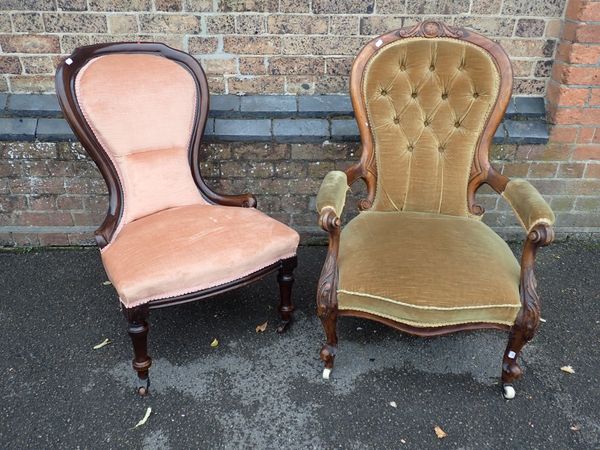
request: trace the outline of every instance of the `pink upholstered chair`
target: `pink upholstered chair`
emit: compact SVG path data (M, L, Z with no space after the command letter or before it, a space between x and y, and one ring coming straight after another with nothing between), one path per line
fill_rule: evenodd
M206 78L198 62L187 54L156 43L118 43L80 47L58 67L56 78L56 91L65 116L79 140L98 166L107 184L109 195L109 207L106 218L95 234L107 274L118 293L134 348L133 368L138 374L138 394L148 393L151 359L147 354L148 313L151 309L203 299L247 284L277 270L281 296L279 311L283 322L277 329L283 331L292 318L293 307L291 293L299 236L295 231L255 209L256 199L252 194L221 195L212 191L204 182L199 169L200 145L208 112L209 96Z

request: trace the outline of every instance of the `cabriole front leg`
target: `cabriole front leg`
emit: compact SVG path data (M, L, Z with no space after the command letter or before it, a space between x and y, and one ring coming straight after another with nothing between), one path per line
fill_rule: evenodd
M132 340L134 351L134 358L132 362L133 369L137 372L137 379L136 390L139 395L144 396L148 394L150 382L149 375L149 369L151 365L151 359L147 351L147 337L149 328L147 321L149 313L149 309L147 305L142 305L134 308L124 308L123 311L128 321L128 326L127 331Z
M337 297L338 275L337 259L339 246L340 230L340 220L331 208L322 212L319 220L322 228L329 232L329 243L327 256L319 279L317 295L317 313L323 325L326 337L326 341L320 352L320 358L324 363L323 378L328 379L333 368L335 357L337 350L337 320L338 306Z
M282 333L288 328L291 323L293 316L294 307L291 296L292 292L292 288L294 281L293 271L297 266L297 258L296 256L283 260L277 278L280 290L280 302L278 310L280 315L281 321L277 329L277 333Z
M538 249L551 243L554 238L554 233L551 227L545 224L537 224L529 233L525 242L521 262L520 294L522 305L516 320L510 331L508 344L504 353L502 368L503 396L508 399L513 399L516 394L513 383L522 376L522 370L518 362L518 358L524 345L533 338L539 326L541 305L536 289L537 283L534 272L536 255Z

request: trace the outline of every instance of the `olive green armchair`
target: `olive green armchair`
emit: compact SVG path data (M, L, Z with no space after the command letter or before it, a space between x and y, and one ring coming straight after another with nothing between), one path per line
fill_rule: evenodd
M517 359L524 344L532 338L539 324L540 306L533 269L537 249L553 241L554 214L537 190L526 180L511 180L494 170L488 159L488 150L511 96L512 72L508 57L499 45L480 35L464 29L456 29L437 22L424 22L413 27L401 29L373 39L357 56L351 72L351 96L361 136L362 152L360 161L345 172L333 171L325 177L317 197L319 223L329 234L329 249L318 285L317 310L327 337L320 354L325 366L323 377L329 379L337 349L337 316L354 316L378 321L408 333L421 336L441 335L458 331L491 328L509 331L509 340L502 363L502 379L505 398L512 398L516 394L512 383L522 375ZM506 243L481 220L484 210L476 203L475 192L485 182L508 201L527 233L520 265ZM367 185L367 197L359 203L360 214L341 229L341 218L349 185L361 178Z

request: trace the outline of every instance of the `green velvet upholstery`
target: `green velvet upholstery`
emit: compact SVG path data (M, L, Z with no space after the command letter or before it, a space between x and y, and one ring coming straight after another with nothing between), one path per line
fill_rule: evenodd
M338 217L341 216L345 203L347 190L349 189L347 182L347 177L345 173L341 171L332 171L327 174L322 183L318 193L316 202L317 206L317 210L320 214L325 208L332 208Z
M373 209L385 211L416 211L468 216L466 190L476 144L499 93L499 74L491 55L478 46L454 39L411 38L399 40L384 47L374 55L366 66L363 81L363 94L366 102L370 128L373 134L377 161L378 181Z
M507 244L476 216L469 212L467 190L476 150L487 122L500 94L500 73L493 57L486 50L469 42L448 38L427 38L416 37L395 40L376 51L365 64L359 92L366 107L368 131L372 136L376 167L369 169L378 175L373 205L342 228L337 258L338 280L337 297L339 311L360 311L416 327L437 327L479 322L513 325L521 307L519 288L521 267ZM509 181L503 193L528 231L539 222L554 223L554 215L539 193L526 180ZM333 208L339 217L344 204L348 181L339 171L326 175L317 199L317 209Z
M551 225L555 222L555 217L553 212L547 203L533 185L531 185L528 181L520 179L512 179L507 185L502 195L506 199L513 209L517 217L527 231L530 231L533 227L539 223L544 223Z
M431 327L473 322L489 322L512 325L521 305L519 294L519 265L506 243L482 222L466 217L414 212L367 212L362 213L346 225L342 231L338 259L339 276L338 293L338 306L340 310L355 310L367 312L418 327Z

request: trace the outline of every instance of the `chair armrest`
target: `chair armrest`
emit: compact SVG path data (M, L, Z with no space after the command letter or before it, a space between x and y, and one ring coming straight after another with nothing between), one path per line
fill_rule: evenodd
M501 195L509 202L517 217L527 231L530 232L536 225L541 224L552 225L555 220L555 216L550 207L535 187L525 180L521 179L515 179L509 181Z
M332 209L336 216L339 218L342 214L346 198L346 193L349 188L347 182L347 177L345 173L341 171L330 171L325 177L319 189L316 201L317 205L317 210L319 214L323 213L324 209L328 208Z

